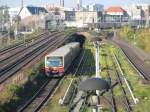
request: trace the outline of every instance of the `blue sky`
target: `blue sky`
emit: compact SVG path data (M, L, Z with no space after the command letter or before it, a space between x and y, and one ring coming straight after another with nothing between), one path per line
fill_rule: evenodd
M102 4L106 7L112 6L116 5L114 6L122 6L124 7L130 5L134 3L146 3L150 4L150 0L81 0L83 1L83 5L86 4L84 5L92 3L98 3ZM24 0L25 5L37 5L41 4L48 3L58 4L59 2L59 0ZM21 4L21 0L0 0L0 5L5 4L6 4L11 7L15 7L20 5ZM65 6L70 7L71 7L75 6L76 0L65 0Z

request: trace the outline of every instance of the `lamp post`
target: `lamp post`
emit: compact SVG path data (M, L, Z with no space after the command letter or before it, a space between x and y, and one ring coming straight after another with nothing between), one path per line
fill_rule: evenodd
M95 58L96 70L96 78L101 78L100 74L101 70L99 62L100 62L99 55L99 42L103 41L102 40L101 38L97 37L94 38L92 38L91 41L91 43L92 41L94 45L96 50L95 54ZM96 90L97 98L98 99L97 102L98 100L97 105L93 110L93 112L99 112L100 110L100 104L99 99L100 101L99 96L99 92L100 91Z
M92 37L91 42L93 42L94 45L96 50L95 55L95 59L96 63L95 61L96 67L96 77L101 78L100 74L101 70L99 63L100 59L99 61L99 43L103 40L101 38L97 37L94 38L93 39Z
M99 109L100 105L99 98L97 94L97 97L96 97L94 91L98 91L96 90L101 91L108 91L110 88L110 86L108 82L107 81L100 78L89 78L81 82L79 86L79 90L81 90L87 93L87 98L88 100L88 96L93 95L95 96L91 97L93 98L93 102L92 105L94 108L93 107L93 112L100 112L100 107ZM99 99L94 99L97 98Z

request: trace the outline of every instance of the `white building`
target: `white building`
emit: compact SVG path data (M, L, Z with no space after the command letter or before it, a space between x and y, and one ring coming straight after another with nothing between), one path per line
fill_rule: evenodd
M142 9L142 8L134 4L132 5L128 8L127 7L127 11L130 16L132 20L140 20L141 19Z
M41 7L29 6L27 6L22 8L11 8L9 9L9 13L11 17L12 24L16 23L12 20L18 15L19 15L21 19L20 24L20 25L25 26L27 26L31 28L32 29L39 29L37 28L46 29L57 29L61 27L62 29L64 22L63 24L64 18L65 17L61 15L61 12L63 11L58 12L60 11L52 11L48 13L48 12L45 8Z
M16 8L11 8L9 9L9 13L11 24L13 23L13 19L18 15L21 10L22 9L18 7Z
M143 20L147 18L148 15L149 17L150 13L150 5L146 4L132 4L131 6L127 8L127 11L129 15L130 15L133 20L141 20L142 19Z
M47 13L47 10L46 9L42 7L30 6L26 6L22 8L19 7L15 8L10 8L9 11L10 19L12 24L13 19L15 18L13 17L20 16L21 19L23 19L30 16L35 15L37 15L43 13Z
M98 4L89 4L91 5L87 5L87 10L90 11L103 12L104 10L104 5Z
M77 10L81 10L82 8L82 0L77 0Z
M148 4L133 4L127 8L127 11L130 16L131 20L132 21L133 21L139 25L140 26L149 26L150 20L150 5Z
M92 12L82 11L77 11L75 15L76 17L76 22L77 22L76 26L79 27L87 27L88 25L88 23L92 23L97 22L97 19L98 17L96 12Z
M92 24L97 23L101 15L99 12L93 11L71 11L66 13L67 15L66 14L66 19L65 23L67 27L88 27L88 24Z

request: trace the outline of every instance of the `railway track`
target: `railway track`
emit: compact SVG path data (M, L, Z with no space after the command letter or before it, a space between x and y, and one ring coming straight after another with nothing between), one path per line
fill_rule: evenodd
M81 61L85 53L85 50L83 48L80 52L80 53L73 62L72 66L68 72L67 70L67 74L73 74L73 76L77 75L77 72L79 68L78 65L79 67L79 63L82 63L79 61ZM81 58L81 59L80 60L80 58ZM76 69L75 70L75 68L76 68Z
M119 70L117 69L119 67L116 65L116 62L113 61L113 65L115 66L113 67L115 71L115 74L117 78L117 81L118 81L122 93L122 97L123 97L123 103L125 107L127 112L132 112L132 108L130 104L130 102L127 96L127 93L123 85L123 82ZM115 60L115 57L114 58L112 58L112 60ZM115 55L114 55L115 56Z
M64 42L65 42L66 39L64 37L60 36L54 36L53 41L51 40L47 41L47 42L31 52L23 57L19 60L16 61L12 64L13 65L6 68L0 72L0 84L1 84L14 74L17 72L26 65L30 62L35 58L40 55L44 52L49 49L52 50L56 49L58 47Z
M0 61L0 67L1 65L0 71L0 75L5 69L6 71L8 67L9 68L14 65L15 62L20 60L24 57L25 57L29 54L33 52L35 50L39 48L43 45L50 41L53 41L55 37L52 35L50 36L46 37L48 38L43 39L40 41L24 49L17 52L18 53L13 54L10 56ZM57 35L59 34L55 35L55 36L59 36L62 34Z
M57 79L59 78L54 79L54 78L50 80L47 80L45 83L35 95L21 108L16 112L37 112L47 100L51 95L56 88L62 78Z
M111 97L112 105L112 112L117 112L117 108L116 104L115 95L113 89L114 88L110 88ZM105 59L106 65L106 70L107 74L106 74L108 79L111 80L110 73L110 68L108 62L109 58L108 60L109 57L110 59L109 54L107 51ZM110 52L110 51L109 50L109 52Z
M74 72L74 76L80 76L84 74L82 74L84 70L84 64L86 63L88 56L88 54L85 48L84 48L82 52L78 61L79 62L75 62L77 63L77 67Z
M83 93L83 91L82 93L81 91L77 93L75 98L70 104L69 112L86 112L87 106L87 100L85 101L86 100L81 98ZM85 78L89 76L87 75L91 76L89 75L91 74L87 73L87 69L86 71L87 67L85 70L85 64L87 63L88 59L89 58L90 58L88 53L86 49L84 49L83 53L80 60L77 68L74 73L74 76L81 76L79 77L84 76Z
M23 42L19 43L13 46L3 49L0 50L0 55L3 55L14 50L22 47L26 47L26 46L24 42ZM25 42L29 43L33 43L32 42L33 39L35 40L38 40L41 36L45 36L49 33L48 32L44 32L44 33L37 35L36 38L31 39L26 40Z
M85 71L84 66L87 61L88 57L88 54L86 50L84 50L83 55L80 61L79 67L77 68L79 68L74 75L77 76L85 76L86 75L84 71ZM82 63L82 64L81 65L81 63Z
M114 40L110 41L112 42L116 45L119 46L124 53L128 59L137 70L143 77L147 82L147 84L150 80L150 69L148 65L140 59L130 47L124 44L118 42Z
M7 49L9 50L2 53L1 52L0 61L1 65L2 63L10 58L11 58L17 54L22 52L26 50L27 52L28 49L32 49L33 46L33 49L35 45L36 46L42 42L47 41L45 40L49 38L49 37L54 35L58 33L54 33L50 35L47 33L43 33L45 34L41 34L36 41L30 43L29 42L27 47L25 44L23 44L21 45L11 49Z
M39 111L44 108L44 107L50 98L51 98L54 91L57 90L58 87L57 86L59 85L60 81L62 82L65 77L61 77L63 78L53 78L49 80L49 78L45 83L29 101L27 101L27 103L19 109L18 108L17 112L35 112ZM81 64L80 62L82 61L77 61L78 60L80 60L80 56L84 56L82 55L79 56L72 62L76 64L72 64L70 68L69 68L67 72L68 74L71 69L71 72L74 68L75 71L76 73L79 69L77 68L76 67L77 62L79 62L79 64ZM75 69L75 68L77 69L75 70Z

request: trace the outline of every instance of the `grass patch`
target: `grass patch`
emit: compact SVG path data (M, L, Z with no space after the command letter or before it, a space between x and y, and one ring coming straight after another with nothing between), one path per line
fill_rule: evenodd
M134 29L128 26L124 26L123 29L122 27L118 33L119 37L120 37L129 43L134 45L142 49L143 50L144 50L149 53L150 53L150 46L149 41L150 43L150 28L146 28Z
M0 49L4 49L13 47L14 46L24 42L24 36L20 36L22 37L18 37L18 39L16 39L16 40L12 38L10 41L10 43L8 43L6 39L5 41L6 41L5 43L4 41L0 47ZM27 41L31 39L36 39L37 38L39 34L43 33L43 31L39 31L41 32L35 32L31 34L27 34L25 37L25 41Z
M133 108L134 108L134 112L149 112L150 108L150 106L148 106L150 103L150 90L148 86L148 85L142 83L142 79L141 78L137 72L131 65L128 61L126 57L122 51L118 48L115 46L110 48L113 50L111 51L115 51L114 52L117 56L121 67L125 76L129 83L135 96L139 99L139 103L136 104ZM132 100L132 99L130 95L129 95L131 102ZM127 89L126 85L125 86Z
M77 31L75 30L77 29L72 28L70 29L66 29L62 32L64 32L64 36L67 37L68 37Z
M113 62L110 51L111 51L111 50L110 46L106 43L105 43L101 46L100 51L100 61L102 70L101 74L103 79L106 79L107 75L107 66L108 64L109 74L111 78L111 83L113 84L117 81L116 79L114 67ZM121 87L117 86L114 88L113 89L116 100L117 108L118 112L124 112L124 109L122 105L117 102L119 102L121 97L122 97L122 92L121 94L120 88ZM110 112L111 110L111 105L107 103L107 100L106 102L105 100L104 105L103 111L106 112ZM111 94L112 93L108 92L105 94L104 95L107 99L111 99ZM110 101L111 103L111 100Z
M59 101L61 97L62 99L70 83L71 79L72 78L65 78L65 79L62 83L58 90L56 92L54 96L48 104L49 105L45 107L44 111L47 112L67 112L68 111L68 107L67 106L63 106L59 104Z
M6 91L2 92L0 96L1 97L0 106L0 112L13 112L13 111L15 112L18 107L19 106L25 102L32 97L35 93L42 85L46 79L46 78L43 73L42 73L39 71L43 65L42 63L39 67L40 68L33 68L30 73L28 77L28 80L24 83L20 85L21 84L11 84L7 86L6 87Z

